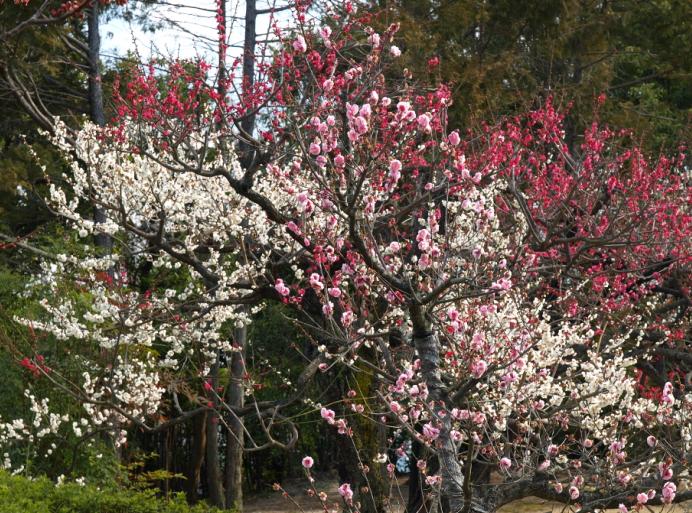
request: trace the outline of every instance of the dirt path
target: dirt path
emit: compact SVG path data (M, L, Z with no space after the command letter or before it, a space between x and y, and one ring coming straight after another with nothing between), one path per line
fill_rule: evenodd
M291 499L285 498L281 492L269 492L265 494L248 498L245 504L244 513L323 513L319 500L314 497L310 497L304 488L304 483L287 483L284 488L289 492ZM502 507L498 513L567 513L571 511L563 504L553 503L534 497L529 497ZM392 490L392 503L389 512L394 513L403 513L407 490L406 485L402 483L397 489ZM692 513L692 501L680 505L661 507L652 507L642 511L648 513ZM337 482L317 482L316 488L320 491L329 491L329 505L335 504L338 511L342 511L339 495L335 493L337 486ZM619 513L615 510L607 510L607 513Z

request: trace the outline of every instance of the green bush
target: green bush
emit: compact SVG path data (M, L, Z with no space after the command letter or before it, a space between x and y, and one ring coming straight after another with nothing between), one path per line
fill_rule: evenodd
M81 486L72 482L58 486L46 478L30 479L11 475L0 470L0 512L5 513L213 513L219 510L203 504L189 506L181 494L168 499L157 498L153 491L136 491L117 489L108 489L100 490L92 486Z

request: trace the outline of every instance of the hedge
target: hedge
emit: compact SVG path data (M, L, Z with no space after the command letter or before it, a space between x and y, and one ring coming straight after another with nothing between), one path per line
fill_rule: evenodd
M75 483L68 483L58 486L47 478L28 479L24 477L14 476L0 470L0 512L5 513L213 513L219 511L204 504L189 506L182 495L177 495L169 499L158 498L153 491L137 491L118 489L108 489L100 490L92 486L81 486Z

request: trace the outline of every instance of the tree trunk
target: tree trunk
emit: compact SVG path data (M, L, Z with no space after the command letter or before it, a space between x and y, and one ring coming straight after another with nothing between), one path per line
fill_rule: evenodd
M242 418L231 415L228 422L229 430L227 435L225 479L226 506L229 508L234 507L241 511L243 506L243 462L244 428ZM226 396L229 407L244 407L244 397L243 376L245 372L245 365L244 361L247 333L247 329L244 325L235 329L235 343L240 349L232 354L230 365L230 376Z
M100 4L97 2L93 2L89 10L88 21L88 94L90 115L91 121L100 126L105 125L105 116L103 104L103 96L100 69Z
M421 477L421 473L417 465L419 459L425 459L423 448L421 443L413 439L411 451L412 456L409 462L408 497L407 501L406 513L418 513L422 511L427 511L427 507L424 499L423 484Z
M103 102L102 79L100 71L100 3L95 1L91 3L88 16L88 94L90 118L92 122L100 126L104 126L106 122ZM110 253L112 246L112 240L108 235L99 233L95 237L95 243L97 247L103 248L106 253ZM106 221L106 216L103 209L96 207L94 210L94 222L98 224Z
M206 435L207 413L204 412L194 417L192 424L192 442L190 458L189 469L187 476L186 491L188 502L193 503L197 501L198 497L197 493L200 479L201 471L204 460L206 449Z
M209 501L215 506L219 508L225 507L219 456L219 412L215 409L219 406L215 394L212 400L216 408L207 415L206 432L206 472ZM219 362L217 353L217 358L211 369L211 384L215 392L218 389L219 381Z
M242 90L244 95L251 94L254 81L256 41L257 36L256 31L256 21L257 17L256 0L246 0L246 8L244 20L245 24L243 54L243 78ZM244 117L241 121L241 126L244 131L251 135L254 130L255 124L255 115L253 114ZM251 152L249 146L241 143L241 156L247 158L246 163L251 163Z
M225 477L224 475L226 507L235 507L242 511L243 499L243 466L244 426L242 418L231 416L228 423L229 429L227 433ZM230 407L242 407L244 403L245 348L247 343L247 328L244 324L234 329L235 343L239 346L239 350L233 353L230 363L227 401ZM245 6L244 29L242 92L249 93L254 82L254 56L256 45L256 0L246 0ZM225 97L225 48L219 48L219 93ZM242 163L248 168L252 160L252 152L248 145L241 142L239 149ZM242 129L250 135L254 130L254 116L243 118L241 124ZM221 1L221 14L224 26L224 44L225 42L226 10L225 1Z
M173 441L176 434L175 426L171 426L160 434L160 447L161 455L160 453L161 465L166 473L166 475L159 486L164 497L168 498L170 491L170 481L168 474L171 470L171 466L173 461Z
M380 513L387 510L387 506L389 491L383 465L372 462L379 452L384 452L386 437L378 425L371 420L360 416L355 416L349 421L354 432L353 437L331 433L335 437L338 459L337 467L340 481L352 483L354 491L354 500L360 504L359 513ZM364 474L361 463L369 468L368 472Z
M435 401L435 412L448 410L449 401L441 378L440 365L440 347L437 337L431 330L431 324L426 318L425 313L420 305L413 304L410 309L413 326L413 341L421 362L421 375L428 389L430 400ZM442 479L442 500L448 504L450 513L460 513L464 507L464 482L463 467L458 461L456 448L451 437L452 423L451 415L437 415L440 431L435 448L439 465L439 474Z
M353 420L353 426L356 436L348 438L340 435L350 446L350 452L358 452L350 455L357 470L356 478L353 482L358 484L357 497L361 504L361 513L379 513L386 510L389 491L387 484L386 473L383 465L374 463L374 459L381 452L385 452L386 444L386 434L377 423L366 417L356 416ZM356 396L356 400L362 400L367 402L369 397L375 396L379 387L379 381L370 373L366 371L353 374L352 379L356 380L358 387L357 391L362 392L363 397ZM365 474L359 467L360 463L369 466L369 472Z

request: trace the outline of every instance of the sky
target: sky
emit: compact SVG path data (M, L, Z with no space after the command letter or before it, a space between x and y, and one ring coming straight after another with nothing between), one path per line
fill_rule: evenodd
M145 30L137 22L129 22L118 16L104 24L102 28L102 59L107 62L118 56L124 56L128 51L137 52L146 62L150 57L160 55L187 58L208 54L213 51L212 43L216 38L214 13L200 10L205 9L211 10L215 8L214 2L207 0L176 0L176 4L182 7L159 6L147 16L147 23L157 24L165 21L167 25L152 32Z
M128 51L139 54L140 60L145 62L156 56L187 58L203 56L210 62L215 62L217 39L215 15L216 5L215 0L172 0L168 2L161 2L147 15L147 24L166 24L162 28L158 28L153 32L145 30L135 22L129 22L118 16L102 25L102 61L112 64L118 57L126 55ZM243 18L245 8L243 0L226 0L230 31L229 36L229 57L241 54L244 30L242 20L232 20L231 17ZM258 33L262 34L266 31L270 15L260 15L257 24ZM270 0L258 0L258 8L265 8ZM126 9L137 9L137 2L130 2ZM283 13L276 16L286 18L287 14Z

